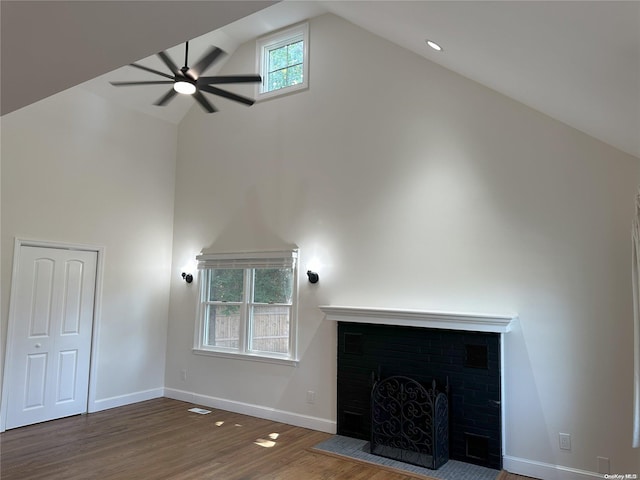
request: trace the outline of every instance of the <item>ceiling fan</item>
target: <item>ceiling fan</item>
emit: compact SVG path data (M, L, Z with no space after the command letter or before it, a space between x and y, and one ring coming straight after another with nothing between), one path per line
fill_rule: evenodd
M128 86L172 84L172 88L153 104L161 107L167 105L177 93L192 95L202 108L210 114L218 110L204 97L203 92L223 97L249 106L253 104L255 100L213 86L219 84L244 83L258 83L262 81L261 75L252 75L200 76L203 72L213 64L224 52L219 47L210 47L205 53L192 67L188 67L188 56L189 42L185 44L185 65L179 69L165 51L159 52L158 56L171 72L172 75L132 62L130 66L164 77L170 80L118 82L109 82L115 86Z

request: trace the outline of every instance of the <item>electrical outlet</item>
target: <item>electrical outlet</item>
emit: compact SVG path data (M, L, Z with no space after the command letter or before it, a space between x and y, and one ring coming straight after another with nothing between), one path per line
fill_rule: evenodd
M598 473L603 474L609 474L610 472L610 462L609 458L605 457L597 457L597 461Z
M187 371L186 369L182 369L180 374L182 382L187 380Z
M310 404L315 404L316 398L316 392L312 390L308 390L310 391L307 391L307 403Z
M562 450L571 450L571 435L566 433L559 433L559 448Z

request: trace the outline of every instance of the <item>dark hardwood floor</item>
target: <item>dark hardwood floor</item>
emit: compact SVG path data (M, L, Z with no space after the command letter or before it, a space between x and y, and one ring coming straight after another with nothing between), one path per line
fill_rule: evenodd
M343 479L366 480L412 480L424 478L406 475L378 467L315 452L309 449L327 438L329 434L219 410L203 415L187 412L194 405L164 398L86 415L71 417L7 431L0 435L0 479L5 480L86 480L101 479L152 480L167 479L190 480L212 479L221 480L319 480ZM526 478L502 472L499 480L522 480Z

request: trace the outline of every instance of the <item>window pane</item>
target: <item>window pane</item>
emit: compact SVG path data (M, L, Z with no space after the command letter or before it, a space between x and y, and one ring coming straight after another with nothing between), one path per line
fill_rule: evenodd
M303 82L303 65L296 65L291 67L270 73L268 79L268 87L270 91L290 86L299 84Z
M286 81L286 68L285 70L281 70L270 73L268 77L268 87L269 91L276 90L287 86Z
M287 65L289 66L298 64L302 64L303 60L303 40L295 43L288 46L288 60Z
M253 303L281 303L290 304L292 299L292 288L293 284L292 277L292 268L263 268L254 270L254 290Z
M269 72L281 69L287 66L287 46L278 48L269 51Z
M295 85L299 84L303 82L303 70L302 65L295 65L287 69L287 85Z
M242 302L243 284L243 269L212 269L210 274L209 293L208 301L217 301Z
M303 41L299 41L295 43L269 51L269 64L267 84L268 91L278 90L285 87L299 84L303 82Z
M208 320L207 337L205 340L205 345L218 347L239 348L240 306L232 305L208 305Z
M265 352L286 354L289 350L289 328L290 308L285 306L255 306L252 310L252 321L251 350Z

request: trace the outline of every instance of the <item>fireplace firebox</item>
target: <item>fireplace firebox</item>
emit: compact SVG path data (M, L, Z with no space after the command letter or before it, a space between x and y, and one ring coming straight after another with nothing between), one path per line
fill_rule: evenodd
M375 382L371 396L371 415L372 416L370 450L373 454L432 469L438 469L448 461L448 401L446 393L438 390L434 379L430 389L410 378L402 376L394 376Z
M371 393L377 380L397 376L408 377L423 385L430 385L434 378L438 385L448 385L448 458L498 469L502 468L501 384L500 333L452 330L338 321L337 434L371 441L372 437Z

